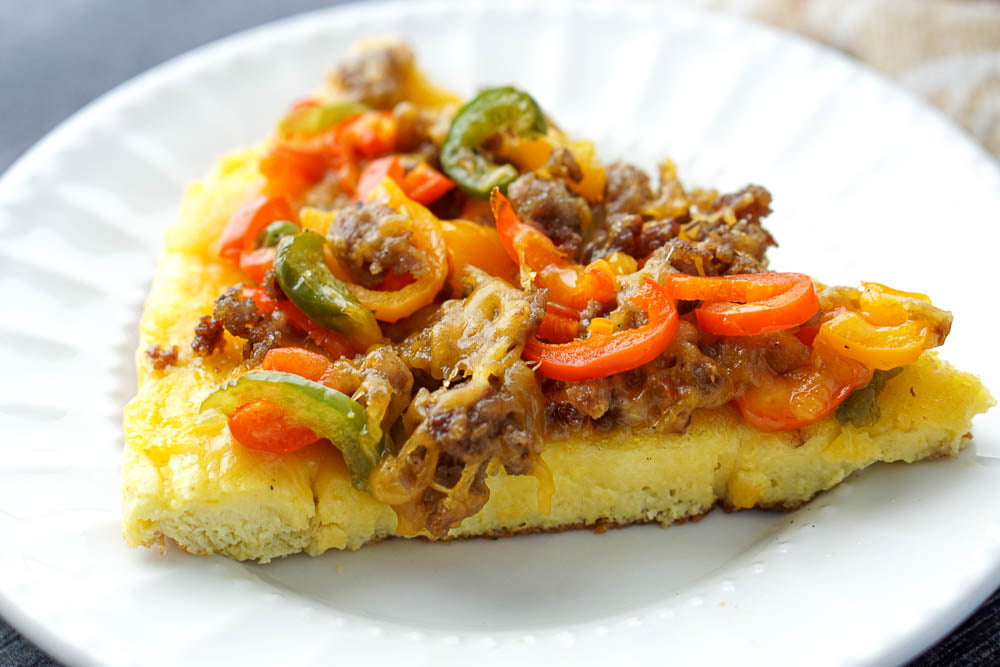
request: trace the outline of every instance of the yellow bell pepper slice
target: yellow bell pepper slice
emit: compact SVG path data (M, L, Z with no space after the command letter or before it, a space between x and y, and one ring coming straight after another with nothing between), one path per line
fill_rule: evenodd
M337 210L329 211L311 207L303 207L300 211L300 224L303 229L313 231L325 237L330 224L336 216L338 212Z
M440 222L440 230L447 248L449 267L448 283L454 294L462 293L462 277L468 267L473 266L481 269L514 285L518 285L518 268L506 253L495 228L466 220L458 219Z
M841 356L857 361L872 369L889 370L915 362L923 351L941 344L948 331L942 331L940 325L921 315L920 311L930 305L930 300L926 295L901 291L877 283L865 282L858 300L858 311L839 309L821 325L816 337L815 345L824 345Z
M514 137L506 138L499 151L500 156L510 161L521 171L533 171L541 168L545 165L554 149L558 147L564 147L568 149L581 169L583 177L579 182L567 181L568 189L592 202L602 202L606 183L606 171L597 156L595 146L589 141L568 141L553 130L547 135L531 139L526 139Z
M860 313L843 311L822 324L816 338L815 345L825 345L839 355L859 362L870 368L888 370L914 362L928 346L928 329L916 321L906 321L898 325L879 326L871 323Z

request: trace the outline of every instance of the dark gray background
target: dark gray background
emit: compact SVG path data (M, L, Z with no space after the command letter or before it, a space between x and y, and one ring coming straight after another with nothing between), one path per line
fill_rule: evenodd
M165 60L220 37L282 17L317 8L343 3L312 0L202 0L157 1L153 0L0 0L0 172L5 171L20 155L62 120L107 90ZM972 618L914 663L920 665L953 664L977 665L1000 664L1000 590ZM52 665L56 664L0 619L0 665ZM84 601L66 601L70 604L88 604Z

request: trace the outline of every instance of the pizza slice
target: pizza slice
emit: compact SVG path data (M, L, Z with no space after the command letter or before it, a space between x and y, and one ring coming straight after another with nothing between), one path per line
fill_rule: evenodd
M138 394L126 408L123 470L124 536L131 546L173 542L189 552L265 561L285 554L355 548L393 536L445 539L696 519L715 507L793 509L873 462L918 460L957 453L968 440L972 418L994 402L977 378L953 368L929 350L945 341L953 319L925 297L869 282L856 288L823 286L805 274L768 271L770 193L756 185L728 194L683 187L671 162L661 164L657 182L629 163L603 164L589 142L573 140L556 127L527 92L511 87L487 89L466 103L428 82L405 45L386 42L369 47L333 72L317 94L292 106L267 142L228 156L187 192L179 220L170 229L141 322Z

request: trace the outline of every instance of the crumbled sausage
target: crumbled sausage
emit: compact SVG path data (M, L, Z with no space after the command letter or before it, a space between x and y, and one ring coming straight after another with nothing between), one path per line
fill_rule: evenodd
M450 126L454 110L447 107L435 108L419 108L410 101L402 101L395 105L392 111L397 127L396 139L398 152L403 153L404 167L406 167L405 160L414 157L421 158L433 166L439 165L439 147L444 141Z
M508 187L508 196L518 216L522 221L539 226L560 249L573 257L578 253L582 242L582 231L590 225L592 213L586 200L571 193L562 179L543 179L531 173L522 175Z
M689 321L682 319L672 343L658 358L639 368L602 378L573 383L551 382L543 384L546 401L545 416L551 427L563 430L575 430L592 422L596 428L609 429L624 425L634 429L655 425L664 430L684 431L694 409L718 407L728 402L748 386L760 384L807 363L810 349L789 332L777 332L738 339L713 336L700 331Z
M563 147L557 147L551 152L543 170L552 178L559 178L574 183L580 183L584 178L583 172L579 164L576 160L571 151Z
M714 199L708 211L697 210L690 216L683 219L654 220L643 224L638 243L640 256L649 256L649 261L669 263L675 271L696 275L718 276L731 274L761 272L767 269L766 251L775 244L773 237L761 225L761 218L769 213L770 193L758 186L749 186L739 191Z
M388 109L401 100L404 80L413 63L413 51L404 44L395 43L379 48L369 49L357 54L334 71L331 76L333 83L344 95L377 109Z
M171 346L168 350L158 344L147 348L145 353L155 369L162 370L176 363L179 351L177 345Z
M748 185L739 191L718 197L712 204L713 211L726 213L727 221L731 223L742 222L753 224L759 224L762 219L771 213L770 205L772 198L768 190L758 185Z
M418 278L429 270L427 254L410 243L413 223L411 219L378 202L363 202L341 210L331 224L327 232L327 237L336 256L343 266L350 271L354 282L373 289L386 278L390 268L396 275L408 273Z
M293 341L291 330L284 311L276 310L270 313L260 313L252 298L241 298L239 287L234 287L227 290L216 302L212 317L223 325L230 334L247 340L243 348L243 359L251 366L259 366L270 349L287 345Z
M640 238L643 228L643 218L637 214L620 212L608 215L595 228L581 255L581 262L589 263L609 255L614 252L624 252L635 257L641 257L648 253L640 253L639 244Z
M676 236L681 223L687 220L689 200L676 175L674 165L668 161L660 165L660 182L658 192L654 192L648 175L636 166L621 162L614 163L607 168L607 180L604 203L601 207L584 254L590 260L605 256L615 251L626 252L637 258L643 258Z
M644 171L633 165L622 162L617 162L608 166L606 170L606 180L604 204L604 209L607 216L619 213L638 214L653 197L649 176Z
M575 430L581 426L584 422L585 418L575 406L568 402L548 401L545 407L545 416L547 420L561 429L570 430Z
M195 329L195 336L191 344L192 350L200 356L209 356L224 345L224 327L221 321L216 320L211 316L207 315L201 317L199 323Z
M288 300L277 280L277 275L273 267L265 273L261 286L265 291L268 296L276 301L286 301Z
M485 481L488 466L495 460L510 474L524 475L533 471L539 453L542 401L536 376L519 358L497 374L480 375L456 385L442 386L432 392L422 389L413 401L404 419L415 423L415 428L398 453L385 458L372 476L371 484L376 497L393 505L400 520L400 533L407 534L423 529L439 539L465 518L479 511L489 498L490 493Z

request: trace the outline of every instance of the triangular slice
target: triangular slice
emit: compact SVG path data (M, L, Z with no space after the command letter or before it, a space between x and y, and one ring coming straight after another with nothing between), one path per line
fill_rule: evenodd
M770 194L756 185L728 195L683 188L670 162L661 165L658 185L629 163L602 164L591 145L563 135L526 92L510 87L487 90L464 104L423 77L405 45L375 44L338 69L313 99L295 104L264 145L227 156L185 196L180 218L169 232L143 316L137 361L140 389L125 412L124 535L131 546L174 542L188 552L263 560L303 551L313 555L401 535L442 539L694 520L715 507L793 509L876 461L911 461L956 454L969 439L972 418L994 402L977 378L953 368L928 349L945 341L952 319L924 297L870 282L857 288L824 288L806 275L768 272L766 250L775 242L760 223L770 210Z

